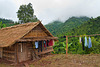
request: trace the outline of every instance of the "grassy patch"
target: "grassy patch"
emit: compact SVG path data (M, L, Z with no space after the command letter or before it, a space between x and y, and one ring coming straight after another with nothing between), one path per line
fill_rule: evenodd
M0 64L0 67L15 67L10 65L4 64Z

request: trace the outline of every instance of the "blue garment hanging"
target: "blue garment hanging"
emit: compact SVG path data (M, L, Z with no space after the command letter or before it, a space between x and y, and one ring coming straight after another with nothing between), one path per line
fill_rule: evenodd
M35 47L38 48L38 42L36 40L35 45Z
M85 47L89 46L88 45L87 41L87 37L85 35Z
M91 48L92 47L91 38L89 36L89 43L88 48Z

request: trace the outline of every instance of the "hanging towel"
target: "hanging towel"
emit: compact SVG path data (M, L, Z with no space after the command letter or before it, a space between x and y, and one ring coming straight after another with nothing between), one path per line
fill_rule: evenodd
M91 38L89 36L89 43L88 48L91 48L92 47Z
M36 40L35 45L35 47L38 48L38 42Z
M49 46L53 46L53 40L50 40L48 44Z
M82 46L83 50L85 50L84 45L84 40L82 36Z
M79 41L81 44L81 37L79 37Z
M87 37L85 35L85 47L89 46L88 45L87 41Z

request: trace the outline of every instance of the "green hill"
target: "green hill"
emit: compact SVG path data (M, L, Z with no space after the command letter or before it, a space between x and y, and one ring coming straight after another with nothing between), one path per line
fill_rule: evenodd
M14 21L13 21L9 19L0 18L0 23L2 21L3 24L6 24L7 27L10 26L14 25Z
M89 17L84 16L82 17L72 17L67 20L63 23L60 21L55 21L49 24L45 25L48 30L55 36L59 36L63 34L64 34L70 30L75 28L79 26L90 19Z
M63 24L63 22L59 21L55 21L51 23L50 23L44 26L54 35L58 32L56 32Z
M93 19L92 17L91 19L80 26L76 27L78 28L73 29L67 33L65 34L70 35L81 35L85 34L89 35L94 34L100 34L100 16L98 17Z

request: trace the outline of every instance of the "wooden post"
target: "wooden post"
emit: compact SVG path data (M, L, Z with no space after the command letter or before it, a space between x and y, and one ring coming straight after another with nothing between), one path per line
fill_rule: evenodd
M66 36L66 57L68 54L68 36Z
M18 43L16 43L15 46L15 59L18 65L19 62L18 53Z
M42 41L42 52L44 49L44 41Z

